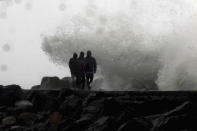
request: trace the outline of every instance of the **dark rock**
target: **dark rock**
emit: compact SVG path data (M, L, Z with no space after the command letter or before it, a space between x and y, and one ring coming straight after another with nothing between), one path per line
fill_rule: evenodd
M35 125L31 128L28 129L31 130L33 129L33 131L48 131L49 129L49 125L48 127L46 123L40 123Z
M61 102L62 102L66 99L65 98L71 95L75 94L74 91L68 88L65 88L61 89L58 96L58 100Z
M47 110L53 111L57 111L59 107L59 103L60 103L57 98L55 98L50 96L46 96L46 102L44 108L45 112Z
M73 95L66 97L65 101L62 103L59 109L61 113L62 112L63 114L72 115L74 114L72 113L76 114L80 111L82 107L81 108L82 103L82 99L80 97Z
M45 115L45 116L39 113L37 113L37 118L34 122L34 124L36 124L46 122L47 118L48 115Z
M25 100L23 100L15 102L15 106L22 108L30 108L34 105L29 101Z
M121 113L122 111L122 106L121 108L120 103L113 98L107 98L104 102L103 114L106 115L111 116L115 116Z
M48 94L48 95L44 93L37 92L35 93L30 94L33 96L30 96L30 99L32 99L31 102L32 100L34 110L36 111L47 110L53 110L51 111L56 110L57 110L59 106L59 102L60 103L57 98L52 96Z
M1 90L0 101L0 105L7 106L13 106L15 102L22 99L23 93L23 92L20 86L16 85L10 85L3 87Z
M19 126L18 125L10 127L10 131L24 131L25 129L25 127Z
M33 107L35 111L43 110L47 100L46 101L46 96L44 94L40 93L35 93L33 96L32 101Z
M9 116L3 119L2 120L2 125L4 126L8 126L12 125L16 123L16 118L13 116Z
M15 114L18 114L22 112L33 111L33 107L32 109L33 105L30 101L24 100L22 100L20 101L15 102L15 106L14 110Z
M39 85L34 85L36 86L32 86L31 90L35 90L40 89L41 86Z
M40 85L40 88L45 89L59 89L63 88L68 87L70 86L68 82L65 80L61 80L57 77L44 77L44 79L43 77Z
M127 122L123 124L119 127L118 131L150 131L152 127L152 123L144 118L133 118Z
M89 114L86 114L82 115L82 117L78 120L76 121L72 124L63 130L66 131L77 131L78 130L83 131L88 128L88 127L92 122L93 115Z
M17 119L19 124L22 125L32 125L34 122L38 117L38 115L34 113L26 112L22 113L18 116L18 118Z
M103 116L104 117L100 117L97 121L90 125L88 129L86 130L89 131L113 131L117 130L117 126L113 119L109 117Z
M22 90L20 86L18 85L7 85L9 86L4 86L3 90L7 92L11 92L9 91L13 92L17 92L17 91L21 92Z
M7 106L0 106L0 112L6 112L7 108Z
M171 131L187 129L190 130L197 130L197 127L195 123L192 122L197 121L197 114L196 109L197 111L197 106L194 104L188 101L186 102L185 102L181 105L174 109L166 113L162 114L153 122L154 124L154 129L153 127L152 131L157 131L164 130Z
M58 126L61 122L62 118L62 114L58 112L53 112L49 119L49 123L53 126Z
M89 107L84 107L83 109L83 113L96 113L100 111L100 109L95 106L87 106Z

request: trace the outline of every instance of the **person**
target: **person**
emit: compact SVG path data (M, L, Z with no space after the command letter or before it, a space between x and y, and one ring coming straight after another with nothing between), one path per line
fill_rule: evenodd
M78 57L77 53L74 53L72 58L70 58L69 62L69 66L71 74L72 82L74 88L76 85L75 83L77 75L77 70L78 60L77 56Z
M89 89L91 88L90 85L93 81L94 77L94 73L96 73L97 68L97 64L95 59L96 58L92 57L92 55L91 51L87 51L86 62L85 70L86 74L87 86Z
M80 52L80 55L78 59L78 67L77 71L78 69L77 74L77 84L78 88L80 88L84 89L85 85L85 66L86 60L85 62L84 52Z

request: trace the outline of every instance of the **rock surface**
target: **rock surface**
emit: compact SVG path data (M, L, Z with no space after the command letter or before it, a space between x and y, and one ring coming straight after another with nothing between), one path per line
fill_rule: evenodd
M100 91L90 91L70 88L67 84L57 84L67 80L61 80L57 78L44 78L43 81L39 87L39 89L35 88L30 90L24 90L19 87L21 86L14 85L4 86L0 86L0 131L196 131L197 127L196 123L197 119L197 92L182 91L180 92L167 92L151 91L147 92L143 91L139 92L135 91L131 92L120 92L112 91L114 92ZM56 88L56 83L58 90L53 89Z

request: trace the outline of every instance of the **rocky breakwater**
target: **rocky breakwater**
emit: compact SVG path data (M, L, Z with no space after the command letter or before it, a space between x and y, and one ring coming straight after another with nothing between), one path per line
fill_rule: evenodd
M19 85L11 85L7 86L0 86L0 131L196 131L197 127L196 123L197 119L197 92L161 92L157 91L149 92L120 92L112 91L114 92L98 91L87 91L65 87L58 90L53 90L45 88L45 90L37 89L23 90Z

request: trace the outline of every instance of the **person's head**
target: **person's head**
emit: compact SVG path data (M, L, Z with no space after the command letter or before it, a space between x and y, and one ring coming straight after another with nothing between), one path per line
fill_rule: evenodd
M92 54L90 50L88 50L87 53L87 57L91 57Z
M78 56L77 53L73 53L73 57L75 60Z
M80 52L80 56L78 57L83 58L84 56L84 52L82 52L84 51Z

